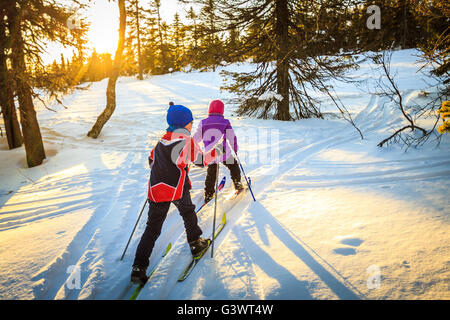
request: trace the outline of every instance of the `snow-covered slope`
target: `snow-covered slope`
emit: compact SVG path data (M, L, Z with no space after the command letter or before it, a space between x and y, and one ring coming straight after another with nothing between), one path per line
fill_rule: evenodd
M240 146L240 157L247 174L251 176L257 203L248 195L228 211L226 202L220 203L218 212L227 211L228 224L217 239L214 259L205 257L186 281L178 284L176 279L190 258L181 217L172 206L151 257L150 268L161 262L157 271L138 296L142 299L449 299L450 259L450 193L450 139L446 135L437 149L432 142L419 149L402 150L398 145L378 149L375 145L391 132L391 127L401 121L401 115L386 98L361 91L352 84L340 83L336 90L353 115L365 138L361 140L358 133L346 121L314 119L290 122L235 117L230 106L226 112L236 130ZM165 116L168 101L184 104L193 110L196 125L207 113L209 100L229 97L219 90L222 80L218 72L155 76L142 81L121 77L117 86L117 109L97 140L87 139L86 134L105 104L106 80L93 84L88 90L76 92L63 100L68 109L55 105L57 113L41 108L38 114L48 158L41 167L26 169L23 148L7 151L5 137L1 138L0 161L0 299L128 299L132 292L129 276L136 246L145 225L145 212L123 261L119 260L146 196L148 172L147 154L166 129ZM414 50L396 52L392 61L405 99L417 99L422 90L433 91L416 71ZM203 168L191 168L193 202L201 200L205 173ZM211 207L200 215L199 220L205 235L211 234L213 212ZM370 66L364 65L352 75L356 79L372 79ZM174 246L165 259L160 258L169 242ZM229 178L225 192L232 191ZM221 175L230 175L221 166Z

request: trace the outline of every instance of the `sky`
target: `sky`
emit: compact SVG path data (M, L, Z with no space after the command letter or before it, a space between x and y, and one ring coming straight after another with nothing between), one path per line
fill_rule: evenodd
M117 32L119 15L117 3L116 1L112 2L105 0L95 0L88 11L88 21L91 22L91 28L88 36L91 42L93 42L93 47L95 47L97 52L108 52L113 54L116 48L118 35ZM161 0L161 16L164 21L169 22L173 21L173 17L177 11L181 11L181 5L179 5L177 0ZM140 0L140 4L145 7L145 1Z
M117 46L119 19L119 13L117 1L99 0L93 0L85 11L78 14L83 15L90 24L90 29L88 33L88 45L91 49L95 48L98 53L111 53L113 56ZM180 16L184 16L182 7L177 0L161 0L161 16L163 20L169 23L173 21L173 17L178 10ZM47 52L43 56L44 63L49 64L55 60L59 61L62 52L66 58L71 58L73 48L64 48L51 42L48 46ZM147 1L141 0L140 2L144 7ZM68 26L71 26L69 21ZM77 14L74 15L75 19Z

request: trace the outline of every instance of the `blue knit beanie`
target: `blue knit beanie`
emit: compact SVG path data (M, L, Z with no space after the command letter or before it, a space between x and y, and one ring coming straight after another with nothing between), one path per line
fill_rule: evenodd
M167 130L171 132L179 128L183 128L184 127L188 124L193 121L193 117L192 113L190 109L182 105L171 105L168 110L167 115L167 122L169 126Z

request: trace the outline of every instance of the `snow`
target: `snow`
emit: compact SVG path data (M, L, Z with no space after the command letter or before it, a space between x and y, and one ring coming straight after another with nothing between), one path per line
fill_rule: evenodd
M226 113L237 133L240 146L239 156L252 183L257 202L253 202L250 193L232 207L224 201L219 202L218 215L226 211L228 222L215 244L214 259L207 255L183 283L175 281L190 260L182 220L174 206L170 210L150 260L150 269L160 263L158 269L138 296L142 299L450 299L450 239L449 217L450 209L450 138L444 135L439 147L431 141L419 149L404 149L397 145L380 148L375 145L392 132L392 127L402 123L401 115L386 98L350 83L338 83L336 92L349 109L364 135L364 141L346 121L312 119L293 122L255 119L233 116L233 106L227 106ZM165 115L168 101L184 104L193 110L196 125L207 113L208 101L218 98L224 99L230 96L219 89L222 84L220 69L248 68L248 64L223 67L215 72L176 73L139 80L120 77L117 87L117 108L97 140L89 139L86 134L105 105L106 80L95 83L87 90L78 91L64 98L67 109L51 103L57 114L42 107L37 110L48 158L39 168L25 168L24 147L8 152L5 137L1 137L0 166L0 299L128 299L134 289L128 281L136 247L145 226L146 210L122 262L120 257L145 200L149 170L146 156L166 128ZM405 101L427 102L420 92L434 90L424 75L417 73L416 50L396 51L392 60ZM191 168L193 202L200 203L205 175L205 169ZM206 237L212 232L212 207L200 213L199 220ZM356 80L374 80L373 69L367 63L350 75ZM228 180L223 197L232 191L228 171L221 167ZM165 258L161 258L169 242L174 246Z
M278 94L274 92L268 91L258 97L258 100L274 100L282 101L283 99L283 97L279 94Z

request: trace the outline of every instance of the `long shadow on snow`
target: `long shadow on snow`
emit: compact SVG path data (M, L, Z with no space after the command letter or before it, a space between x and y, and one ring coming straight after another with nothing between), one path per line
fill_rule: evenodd
M358 300L360 297L321 265L313 256L311 256L301 243L290 234L286 229L263 205L258 202L255 202L247 209L253 217L261 237L267 239L265 228L268 225L274 234L298 257L337 295L340 299L349 300ZM272 274L274 270L286 270L267 255L267 258L263 260L264 262L260 267L264 270L268 270L267 274ZM294 284L299 282L296 278L291 275L289 276L296 280L288 282ZM256 244L254 248L250 248L262 251ZM306 291L307 296L305 299L312 298Z
M278 280L282 287L277 294L266 296L265 299L300 299L311 300L313 299L309 292L308 288L306 286L304 281L300 281L288 270L278 263L268 254L257 245L250 237L247 233L244 232L240 235L243 239L246 247L253 257L257 257L257 259L264 262L258 266L267 274ZM287 291L283 284L285 283L289 284L289 288Z

